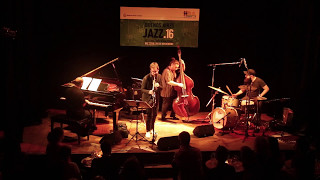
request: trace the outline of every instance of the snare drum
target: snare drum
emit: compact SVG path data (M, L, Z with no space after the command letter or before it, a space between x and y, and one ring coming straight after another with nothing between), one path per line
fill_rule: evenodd
M254 102L254 100L241 100L241 106L247 106L248 104L248 106L256 104Z
M214 109L211 114L211 121L215 128L219 129L226 128L234 128L236 125L239 119L238 113L236 109L232 107L228 107L225 109L218 107Z
M235 98L231 97L233 96L224 95L223 97L222 95L222 101L221 106L222 108L233 107L239 107L239 100Z
M242 100L241 101L241 105L240 107L241 111L245 112L247 110L250 112L254 112L256 108L255 107L255 101L251 99L250 100L246 99Z

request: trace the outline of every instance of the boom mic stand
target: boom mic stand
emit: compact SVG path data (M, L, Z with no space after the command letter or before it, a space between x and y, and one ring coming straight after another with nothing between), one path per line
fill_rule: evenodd
M245 112L245 119L246 123L245 121L246 125L245 132L245 136L243 140L244 143L245 139L249 137L248 131L249 129L249 121L248 123L249 119L249 116L248 107L250 100L251 88L252 84L250 84L249 88L250 89L246 91L246 97L248 97L247 101L246 99Z
M249 132L248 134L249 126L249 121L248 123L249 119L250 115L249 116L248 108L251 98L252 85L253 83L252 81L249 86L249 88L247 88L246 93L246 97L248 97L247 101L246 99L245 112L245 117L246 123L245 136L243 140L243 143L249 136ZM253 138L255 136L253 132L253 136L252 134Z
M225 127L226 121L225 123L226 119L225 118L232 112L230 112L228 113L218 121L219 122L221 120L223 120L223 122L222 126L223 124L222 128L222 132L220 132L222 137L224 135L229 133L225 132Z
M212 81L211 86L214 87L214 85L215 79L214 81L215 75L214 76L215 72L216 66L225 65L235 65L240 64L241 66L242 61L238 62L224 63L213 64L209 64L206 66L212 66ZM208 103L207 102L206 108L211 102L212 101L213 101L212 106L212 111L214 107L214 99L216 94L213 93L213 89L211 92L212 96ZM209 117L211 112L206 116Z

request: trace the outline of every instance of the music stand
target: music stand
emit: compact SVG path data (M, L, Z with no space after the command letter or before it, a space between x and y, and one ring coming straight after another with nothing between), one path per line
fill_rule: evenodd
M140 119L144 121L144 115L143 110L148 109L146 108L151 108L151 107L147 102L139 100L124 100L124 102L126 102L130 107L134 107L137 108L137 111L141 110L139 111L141 111L140 115L141 113L142 119ZM139 136L143 137L141 138L143 139L139 139L139 140L143 140L148 141L144 138L145 137L141 135L138 130L138 124L139 120L138 118L139 114L137 115L136 126L136 132L132 137L126 144L126 145L129 144L132 139L136 138L136 143L138 140L138 135Z

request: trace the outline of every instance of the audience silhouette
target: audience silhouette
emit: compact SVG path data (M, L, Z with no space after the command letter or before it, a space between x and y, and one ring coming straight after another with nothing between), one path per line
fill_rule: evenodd
M113 157L111 153L112 151L112 146L109 142L105 141L103 141L100 146L103 154L102 154L101 158L96 158L92 160L91 169L91 177L95 177L100 176L107 180L112 180L119 179L118 173L120 168L119 162Z
M79 168L77 164L78 163L73 162L71 158L71 148L68 146L62 146L59 153L60 164L62 171L62 179L67 180L71 179L76 180L81 180L82 178L82 176Z
M285 162L285 165L283 166L283 170L290 174L292 178L296 180L309 179L315 179L314 175L315 171L315 153L314 151L310 149L310 143L306 137L299 137L296 142L294 153L293 157Z
M227 164L226 161L228 159L229 153L228 149L226 147L222 146L218 146L215 152L211 157L211 159L207 161L206 165L207 169L207 177L208 179L225 180L231 180L235 179L235 170L233 166ZM213 164L211 163L214 162Z
M211 155L210 159L203 161L202 156L202 152L198 148L190 146L190 134L184 130L178 136L180 147L174 154L171 164L174 172L173 179L184 180L230 180L234 179L239 180L300 180L304 179L309 180L316 180L315 171L317 162L315 157L319 152L318 146L313 146L307 137L302 136L297 139L293 154L288 159L288 154L284 154L280 149L278 139L273 137L257 136L254 141L253 148L246 146L242 146L237 157L224 146L219 145L215 151ZM147 175L144 168L143 162L133 155L127 158L124 162L119 157L115 157L112 153L112 145L107 141L102 141L100 147L103 153L101 157L92 160L90 171L80 171L79 165L72 160L71 147L62 143L64 136L63 128L57 127L47 134L48 143L46 149L46 170L43 175L46 175L46 179L60 179L64 180L71 179L80 180L88 178L91 180L95 179L100 180L144 180L148 179ZM89 173L82 176L82 172ZM20 178L21 174L16 176ZM6 177L4 173L2 177Z
M145 173L144 167L137 158L137 157L133 155L126 159L126 160L123 164L122 168L120 171L120 180L147 180L147 177Z
M46 154L49 162L50 161L57 161L58 159L59 152L62 146L62 141L64 138L64 132L62 128L61 127L57 127L52 130L52 131L48 133L47 137L48 143L46 149Z
M64 137L64 132L62 128L61 127L57 127L52 130L52 131L48 133L47 138L48 143L46 147L46 169L48 176L49 179L61 179L63 175L62 174L62 170L60 164L60 153L62 146L65 146L61 143Z
M66 145L62 144L62 141L64 137L64 132L62 128L58 127L56 127L50 132L49 132L47 136L48 144L46 148L46 170L48 175L47 178L50 179L75 179L77 180L82 179L81 173L77 163L73 162L71 159L71 147Z
M256 171L255 172L256 164L256 158L255 153L250 147L246 146L242 146L240 150L240 161L242 162L243 170L244 171L238 172L236 173L237 179L246 179L251 180L249 179L254 179Z
M179 134L178 138L179 140L180 146L179 150L175 153L172 163L172 168L173 166L175 173L176 171L176 176L175 178L183 180L188 179L192 180L196 180L203 179L202 156L201 151L197 148L190 146L190 135L188 132L184 131Z

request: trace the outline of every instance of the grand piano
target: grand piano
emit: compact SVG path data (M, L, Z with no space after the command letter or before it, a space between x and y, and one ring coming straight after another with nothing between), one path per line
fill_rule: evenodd
M106 117L112 111L113 123L113 129L114 131L118 130L118 121L120 110L127 104L123 101L126 97L126 90L122 87L122 83L119 78L117 72L113 63L119 59L116 58L100 66L81 76L84 81L83 85L81 89L84 93L87 101L87 105L89 109L93 110L94 121L94 125L96 125L96 111L101 110L105 111ZM113 65L114 73L116 74L116 78L107 77L101 76L101 69L108 65ZM72 86L71 82L62 85L64 88L68 88Z

